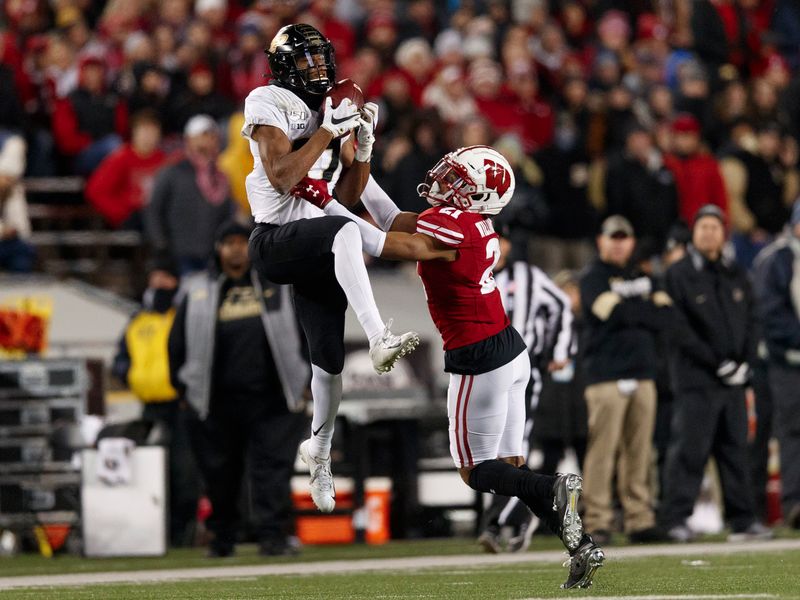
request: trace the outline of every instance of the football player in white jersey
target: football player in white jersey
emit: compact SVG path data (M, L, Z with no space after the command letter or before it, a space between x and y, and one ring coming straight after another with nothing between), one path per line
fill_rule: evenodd
M255 88L245 100L243 136L249 139L255 167L246 180L247 195L256 224L250 240L250 254L254 265L268 279L279 284L293 284L296 311L307 338L312 366L311 388L314 406L311 437L300 445L300 454L310 469L312 499L323 513L334 510L335 498L329 452L342 389L341 373L344 361L344 314L349 302L367 336L374 368L380 373L390 370L398 358L415 349L419 340L415 332L394 336L381 318L375 302L362 255L362 240L357 225L345 217L327 215L320 209L294 196L290 191L306 176L326 181L329 191L348 202L358 198L366 185L378 107L370 103L359 110L349 98L342 99L335 108L327 94L335 82L334 51L329 41L311 25L299 24L282 27L266 50L272 77L268 85ZM363 248L371 254L377 249Z

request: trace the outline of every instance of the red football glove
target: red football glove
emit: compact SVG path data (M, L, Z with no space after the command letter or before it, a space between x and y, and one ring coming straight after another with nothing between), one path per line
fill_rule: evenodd
M314 179L305 177L289 191L296 197L303 199L320 208L323 209L333 198L328 189L327 181L320 179Z

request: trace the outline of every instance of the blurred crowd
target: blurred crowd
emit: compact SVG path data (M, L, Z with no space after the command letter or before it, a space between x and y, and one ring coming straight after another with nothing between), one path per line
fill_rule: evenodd
M245 142L238 134L243 100L253 88L268 82L264 49L281 24L309 22L331 39L336 50L337 78L353 78L382 109L372 171L402 209L424 208L415 187L444 151L466 144L492 144L502 151L517 170L517 195L506 217L518 248L546 270L583 267L593 251L591 240L606 213L629 217L640 238L640 254L658 256L674 221L690 222L700 204L716 203L730 219L737 256L746 266L783 226L799 188L797 139L800 134L800 5L794 0L646 0L493 0L457 2L426 0L254 0L9 0L4 3L0 45L0 141L19 136L26 142L27 176L78 174L88 178L86 196L112 227L144 227L155 246L165 245L163 219L147 227L139 212L149 204L157 172L168 162L188 160L191 171L211 169L198 185L211 205L229 202L247 214L244 177L251 167ZM182 139L191 117L207 114L221 127L199 155ZM176 261L207 259L177 248ZM24 227L16 227L1 238L25 238Z

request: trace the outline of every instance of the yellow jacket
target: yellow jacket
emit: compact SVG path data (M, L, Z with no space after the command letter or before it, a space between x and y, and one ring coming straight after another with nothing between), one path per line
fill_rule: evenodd
M129 359L126 380L131 391L144 403L173 401L178 395L170 381L168 350L168 338L175 315L175 309L173 308L164 313L152 311L142 311L133 318L127 328L124 338L124 346L121 351L127 350Z

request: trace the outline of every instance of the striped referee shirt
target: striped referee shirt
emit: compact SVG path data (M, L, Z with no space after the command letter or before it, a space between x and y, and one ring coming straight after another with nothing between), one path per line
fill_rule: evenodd
M510 265L494 276L506 311L513 327L520 333L532 358L565 361L574 353L573 342L573 317L569 298L542 270L523 261L519 261Z

